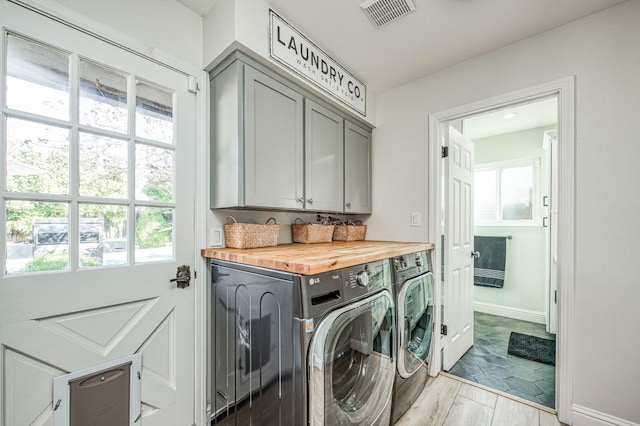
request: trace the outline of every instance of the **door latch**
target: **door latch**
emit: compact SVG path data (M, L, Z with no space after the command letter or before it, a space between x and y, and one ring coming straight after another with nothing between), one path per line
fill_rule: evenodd
M177 288L185 288L190 285L191 275L190 270L190 266L186 265L182 265L177 267L176 278L170 280L170 282L177 282Z

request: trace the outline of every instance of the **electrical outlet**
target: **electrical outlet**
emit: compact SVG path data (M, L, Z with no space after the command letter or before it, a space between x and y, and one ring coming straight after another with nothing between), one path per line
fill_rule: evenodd
M411 226L413 227L417 227L421 226L421 216L419 212L412 212L411 215Z
M221 247L223 244L223 229L224 228L220 227L213 226L209 228L208 237L208 247Z

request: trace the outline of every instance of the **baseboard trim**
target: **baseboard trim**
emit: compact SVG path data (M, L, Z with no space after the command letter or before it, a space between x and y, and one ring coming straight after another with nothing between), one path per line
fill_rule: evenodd
M640 426L640 424L626 420L579 405L573 404L572 410L573 410L572 420L574 426L609 426L613 425L618 426Z
M499 305L483 302L474 302L473 305L474 311L500 316L541 324L545 324L545 317L544 312L541 312L523 309Z

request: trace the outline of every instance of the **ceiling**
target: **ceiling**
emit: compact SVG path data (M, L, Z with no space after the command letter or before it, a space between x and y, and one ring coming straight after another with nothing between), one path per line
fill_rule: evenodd
M557 98L552 98L509 107L474 116L470 118L463 120L463 132L469 139L474 140L496 135L510 133L530 129L546 126L557 125ZM516 114L513 116L508 116L505 119L505 114Z
M367 85L370 91L378 93L427 75L482 54L565 24L621 3L627 0L415 0L415 11L379 29L375 28L359 7L366 0L263 0L281 16ZM202 16L212 7L216 0L176 0Z

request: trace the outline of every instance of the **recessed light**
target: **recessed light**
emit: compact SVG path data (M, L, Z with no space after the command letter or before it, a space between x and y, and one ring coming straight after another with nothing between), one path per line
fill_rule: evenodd
M509 119L515 118L514 117L518 114L514 112L510 112L512 113L508 113L503 116L503 118L508 120Z

